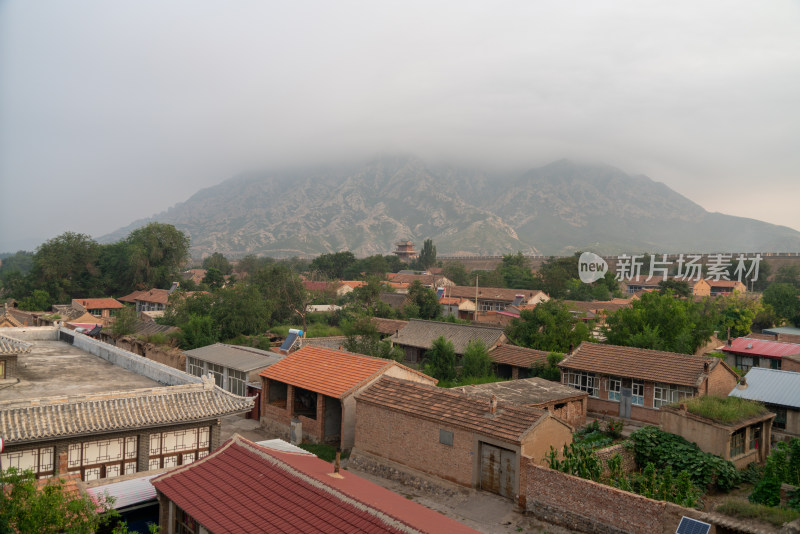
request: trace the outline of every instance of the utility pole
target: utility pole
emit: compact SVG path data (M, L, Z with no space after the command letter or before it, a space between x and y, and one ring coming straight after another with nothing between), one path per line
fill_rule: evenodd
M478 310L478 283L479 275L476 271L475 297L475 304L474 321L477 322Z

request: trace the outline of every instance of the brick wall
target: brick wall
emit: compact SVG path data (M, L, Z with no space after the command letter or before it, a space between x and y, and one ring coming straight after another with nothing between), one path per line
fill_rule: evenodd
M284 439L288 439L293 416L294 396L294 387L287 384L286 406L276 406L269 403L269 389L271 381L263 378L262 384L261 425L266 431L280 436ZM317 395L316 420L305 416L297 416L302 425L302 441L318 442L322 440L324 435L324 395Z
M174 348L166 348L142 341L135 338L126 336L117 341L116 346L123 349L140 355L146 358L182 371L186 371L186 358L185 353L178 349Z
M707 521L703 514L695 510L680 507L673 504L650 499L614 488L535 465L528 458L523 458L521 482L524 486L520 503L526 511L539 519L578 531L605 534L632 533L669 534L674 533L683 515ZM717 532L712 525L711 534Z
M706 395L727 396L737 384L737 377L720 363L718 363L711 372L706 383Z
M411 417L358 401L356 426L355 447L360 450L471 488L473 481L473 466L476 460L473 454L474 438L472 433L421 419ZM453 432L453 446L440 443L440 428Z
M586 399L579 399L577 400L568 401L564 407L556 409L556 406L562 403L556 402L548 403L547 409L555 416L564 421L577 428L583 425L586 420Z

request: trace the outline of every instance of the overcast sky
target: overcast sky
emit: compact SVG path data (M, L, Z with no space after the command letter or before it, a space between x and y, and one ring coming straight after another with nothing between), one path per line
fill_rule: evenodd
M562 157L600 160L633 174L642 173L675 189L707 209L800 228L800 2L616 2L409 2L271 2L264 0L46 1L0 0L0 252L33 247L70 229L97 237L187 199L195 191L256 167L373 156L377 152L411 152L425 159L520 168L537 166Z

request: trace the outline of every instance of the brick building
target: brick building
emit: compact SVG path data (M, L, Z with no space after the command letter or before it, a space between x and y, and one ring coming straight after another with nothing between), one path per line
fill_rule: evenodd
M406 326L389 338L393 344L402 347L406 354L406 360L412 362L419 362L424 356L427 350L431 349L436 338L442 337L453 343L455 353L460 356L465 353L469 341L478 340L483 342L485 347L490 350L499 344L506 342L506 337L502 328L483 326L448 323L443 322L411 319Z
M186 351L186 373L195 376L204 376L210 373L213 377L217 386L236 395L245 396L248 382L256 382L260 384L259 372L283 359L285 355L249 347L219 343Z
M504 378L510 378L514 380L526 378L530 376L531 367L535 365L546 366L549 352L511 345L503 343L497 346L489 352L489 356L492 361L497 376Z
M494 396L501 403L546 410L556 417L575 427L579 427L585 423L587 410L588 393L554 382L538 377L458 387L457 390L471 396L487 400Z
M364 453L469 487L478 488L512 498L520 494L520 468L523 454L541 462L551 446L560 450L563 445L572 441L572 428L545 410L516 406L466 395L455 391L385 377L357 396L358 411L354 455Z
M664 406L660 414L660 425L663 431L682 436L689 441L696 443L701 450L721 457L732 462L739 470L754 462L759 463L765 462L770 452L772 420L776 416L765 408L760 415L742 421L724 422L701 416L692 412L691 408L686 409L686 404L678 406ZM703 401L694 398L692 402Z
M750 368L755 367L778 369L782 369L783 359L788 356L800 356L800 344L766 340L747 337L740 337L730 341L719 349L726 355L726 361L730 366L734 366L746 373Z
M212 452L219 445L220 417L247 412L253 408L253 400L233 395L215 387L213 380L207 378L200 384L195 384L83 395L0 401L0 433L5 439L5 449L1 457L4 468L32 469L39 478L58 475L55 459L65 453L68 458L68 473L80 473L82 480L88 481L189 463Z
M752 400L764 403L767 409L776 414L773 423L773 436L779 440L787 440L791 438L800 437L800 373L783 370L752 368L736 387L731 392L729 396Z
M727 396L737 383L739 377L725 362L717 358L695 356L647 349L583 342L574 353L558 364L562 372L562 383L589 393L588 411L637 420L652 424L659 424L659 407L684 398L699 395Z
M86 298L84 299L72 299L73 306L80 306L97 319L101 320L102 324L108 325L118 310L124 308L123 304L115 299L111 298Z
M293 421L301 426L302 439L314 442L329 442L348 448L353 447L356 419L356 408L355 395L383 376L390 376L435 385L435 379L393 361L314 346L305 346L260 373L262 383L261 423L266 429L289 436Z
M336 472L329 463L310 455L279 451L261 446L236 435L205 459L154 478L151 484L156 488L160 507L160 531L165 534L187 533L266 532L337 533L341 532L398 533L475 533L475 531L458 522L344 470Z

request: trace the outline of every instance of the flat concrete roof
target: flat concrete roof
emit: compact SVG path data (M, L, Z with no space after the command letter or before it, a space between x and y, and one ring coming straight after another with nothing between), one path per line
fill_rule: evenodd
M162 387L159 383L143 376L114 365L101 358L83 351L66 342L56 341L31 341L32 349L29 354L19 354L17 358L17 376L21 381L16 384L13 379L1 381L0 387L0 400L17 400L66 395L81 395L117 391L124 391L143 388Z
M484 398L489 398L494 394L499 402L528 406L555 401L588 396L588 393L580 390L538 377L474 385L452 388L456 391L461 391L468 395Z

